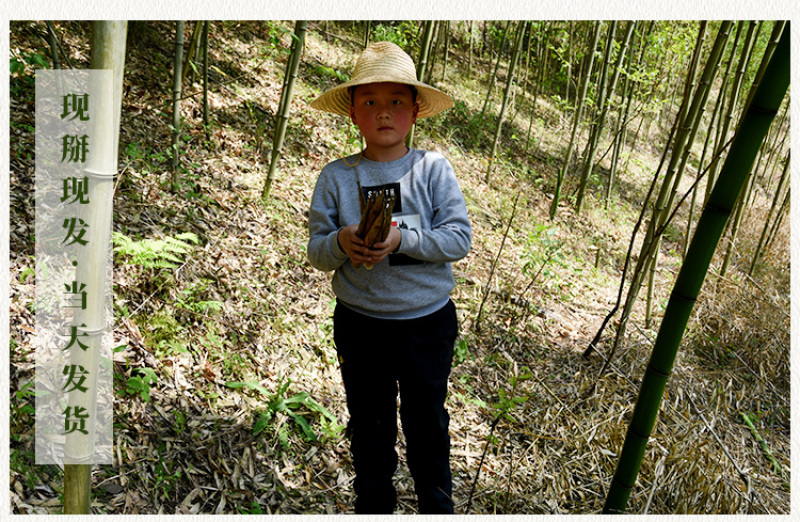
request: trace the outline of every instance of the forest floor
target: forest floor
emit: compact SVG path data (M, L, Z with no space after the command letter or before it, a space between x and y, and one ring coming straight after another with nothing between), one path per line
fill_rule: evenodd
M130 27L120 137L120 168L114 200L114 231L140 241L192 232L199 238L175 268L145 267L118 251L114 269L115 464L95 467L93 508L96 513L352 513L352 467L343 428L348 417L332 339L330 274L315 271L306 261L307 209L318 172L327 162L358 149L345 119L310 110L309 101L350 71L361 45L345 25L310 23L284 151L267 204L261 200L292 23L211 23L210 141L204 137L200 94L184 99L180 189L172 192L168 157L173 23L155 22ZM529 154L523 153L531 98L519 92L491 182L485 183L488 130L470 123L482 104L490 60L475 62L480 73L466 78L460 49L455 48L447 79L436 83L458 101L455 109L417 126L415 147L441 151L455 166L474 226L472 253L454 265L458 283L453 295L461 325L448 398L456 511L462 513L600 513L664 306L681 261L683 224L668 231L659 265L652 328L645 327L641 306L636 308L623 343L605 374L600 374L617 323L613 321L594 355L581 356L615 302L631 231L661 154L659 128L633 152L607 207L603 197L607 159L600 165L583 212L578 215L567 196L554 222L548 216L554 175L566 146L570 119L552 96L538 98ZM788 234L766 277L708 278L681 349L628 507L631 513L790 513ZM33 77L31 67L12 78L11 121L10 329L11 333L11 505L14 513L60 513L63 475L58 467L34 465L32 396L34 321ZM41 23L15 21L11 26L11 58L42 54ZM58 24L72 63L88 67L90 24ZM405 465L403 433L399 434L398 513L415 513L413 482ZM749 413L781 467L773 467L740 414ZM746 223L742 243L759 231ZM183 92L198 93L202 85L195 79Z

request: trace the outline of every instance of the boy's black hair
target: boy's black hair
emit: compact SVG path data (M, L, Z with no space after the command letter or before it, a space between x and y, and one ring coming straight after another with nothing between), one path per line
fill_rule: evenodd
M416 87L412 85L407 84L403 84L410 88L412 93L412 105L417 104L418 91ZM354 104L354 93L357 86L352 86L347 88L350 96L350 105L353 106Z

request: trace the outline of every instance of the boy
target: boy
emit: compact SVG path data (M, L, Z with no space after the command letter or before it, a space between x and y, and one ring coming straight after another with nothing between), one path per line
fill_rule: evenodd
M357 61L351 80L324 93L310 105L314 108L349 116L363 136L366 146L362 153L334 161L322 169L313 195L309 215L308 259L317 270L334 271L332 287L338 299L334 313L334 335L350 416L349 429L355 473L356 513L392 513L397 501L392 479L397 466L397 398L400 394L400 415L407 444L407 458L421 513L453 513L452 486L449 458L448 414L444 406L458 324L455 309L449 295L455 285L450 263L468 255L472 234L462 193L450 164L441 154L406 148L405 138L417 118L429 117L454 105L450 96L417 80L413 60L397 46L386 41L368 45ZM367 200L373 190L395 195L391 226L387 239L368 248L356 234L360 217L358 186Z

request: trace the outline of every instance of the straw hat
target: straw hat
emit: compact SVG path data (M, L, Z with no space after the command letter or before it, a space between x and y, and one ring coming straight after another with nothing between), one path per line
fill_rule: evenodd
M359 57L350 80L327 91L310 103L312 108L343 115L349 116L350 96L348 88L369 83L392 82L414 86L418 92L417 100L419 104L418 118L430 117L454 106L450 96L435 88L417 80L415 65L411 57L395 44L385 41L371 43Z

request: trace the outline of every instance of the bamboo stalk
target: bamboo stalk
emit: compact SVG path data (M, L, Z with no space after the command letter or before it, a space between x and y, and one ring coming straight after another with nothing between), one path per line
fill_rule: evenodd
M179 162L180 124L180 108L181 88L183 61L184 29L184 21L177 21L176 28L176 32L175 49L172 100L172 157L171 161L173 190L176 190L176 186L178 181L177 173Z
M698 223L696 232L674 287L643 379L615 473L603 509L603 513L621 513L625 511L629 497L637 479L648 441L654 427L664 393L685 329L726 223L752 164L787 91L790 77L790 44L786 29L765 72L764 77L743 117L720 175L722 182L717 183Z
M785 480L780 463L776 460L767 443L758 431L750 417L744 412L740 412L740 415L749 428L755 440L759 443L762 450L765 455L770 462L774 471Z
M96 147L87 171L101 176L94 177L90 197L92 205L87 208L86 222L90 224L88 242L79 253L77 263L77 280L85 283L88 289L85 310L76 311L75 323L81 325L86 332L93 332L85 342L89 348L84 351L72 351L70 361L90 370L86 386L90 390L80 397L69 396L70 403L80 404L92 413L89 424L89 437L79 437L77 433L67 434L64 458L64 514L91 514L91 471L95 456L95 420L97 408L97 382L102 336L107 324L105 313L108 285L107 274L113 213L112 205L113 175L116 171L119 134L119 122L127 22L95 22L92 46L92 69L113 69L111 85L102 84L108 96L98 96L111 104L101 106L95 120L94 135Z
M91 514L91 473L92 465L88 464L64 464L64 499L63 514Z
M519 192L515 199L512 213L496 256L491 266L484 293L475 322L475 330L480 333L480 323L484 305L488 298L490 291L492 278L504 248L505 243L510 231L510 229L515 219L519 200L521 195Z
M427 63L433 36L434 22L433 20L428 20L425 24L421 42L420 45L420 56L417 65L416 73L418 81L425 81L423 77ZM415 125L412 126L405 140L406 147L412 147L414 137Z
M271 185L273 181L278 162L280 158L289 118L293 87L297 76L304 47L304 43L307 21L297 21L295 27L292 52L287 65L287 69L278 110L278 121L274 133L273 143L270 164L261 197L263 201L268 201Z

